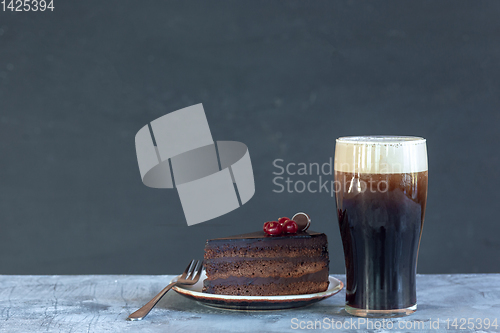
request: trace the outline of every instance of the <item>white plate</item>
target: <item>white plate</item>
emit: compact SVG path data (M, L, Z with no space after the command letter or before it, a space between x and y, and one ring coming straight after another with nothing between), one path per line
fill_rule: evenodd
M341 281L329 275L329 286L327 290L323 292L310 294L275 296L243 296L225 295L202 293L203 281L206 277L204 270L199 281L195 284L191 286L174 286L173 290L184 296L195 300L204 305L227 309L248 310L271 310L293 308L303 306L314 303L334 295L340 291L344 285Z

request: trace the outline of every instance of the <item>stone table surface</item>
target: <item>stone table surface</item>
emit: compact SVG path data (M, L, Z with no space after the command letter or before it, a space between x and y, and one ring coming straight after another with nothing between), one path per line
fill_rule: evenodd
M500 274L462 274L458 275L418 275L418 311L410 316L388 320L374 319L367 321L347 315L343 308L345 292L341 292L327 299L309 306L294 309L273 311L231 311L207 307L170 291L143 321L136 322L125 321L127 316L148 301L172 279L172 275L155 276L133 275L32 276L0 276L0 332L73 332L279 332L311 331L364 332L418 331L427 332L500 332ZM344 282L345 275L333 275ZM453 328L455 318L457 326Z

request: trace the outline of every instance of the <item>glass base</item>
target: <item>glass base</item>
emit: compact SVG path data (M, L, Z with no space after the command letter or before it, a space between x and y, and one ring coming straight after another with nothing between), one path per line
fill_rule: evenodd
M376 310L364 309L354 308L348 305L345 306L345 311L350 314L356 316L360 317L377 318L382 318L401 317L409 315L415 312L417 308L417 304L410 307L401 309L380 310Z

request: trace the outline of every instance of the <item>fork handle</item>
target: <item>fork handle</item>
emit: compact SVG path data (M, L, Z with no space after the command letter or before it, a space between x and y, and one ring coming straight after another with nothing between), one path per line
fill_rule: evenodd
M171 288L177 284L176 280L168 285L162 290L152 299L146 304L138 310L134 312L128 316L127 320L131 321L135 321L142 320L152 309L161 299Z

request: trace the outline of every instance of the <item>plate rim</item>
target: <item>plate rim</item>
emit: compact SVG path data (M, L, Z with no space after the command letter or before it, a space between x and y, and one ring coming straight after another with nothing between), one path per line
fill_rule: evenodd
M177 285L171 288L181 295L191 297L197 300L214 300L232 302L268 302L272 303L296 301L312 300L316 299L320 300L334 295L341 291L344 287L344 283L333 276L329 275L329 283L335 282L337 285L331 289L329 287L326 291L310 294L286 295L264 296L251 296L231 295L213 294L205 293L184 288L180 285ZM172 283L178 278L174 277L171 281Z

